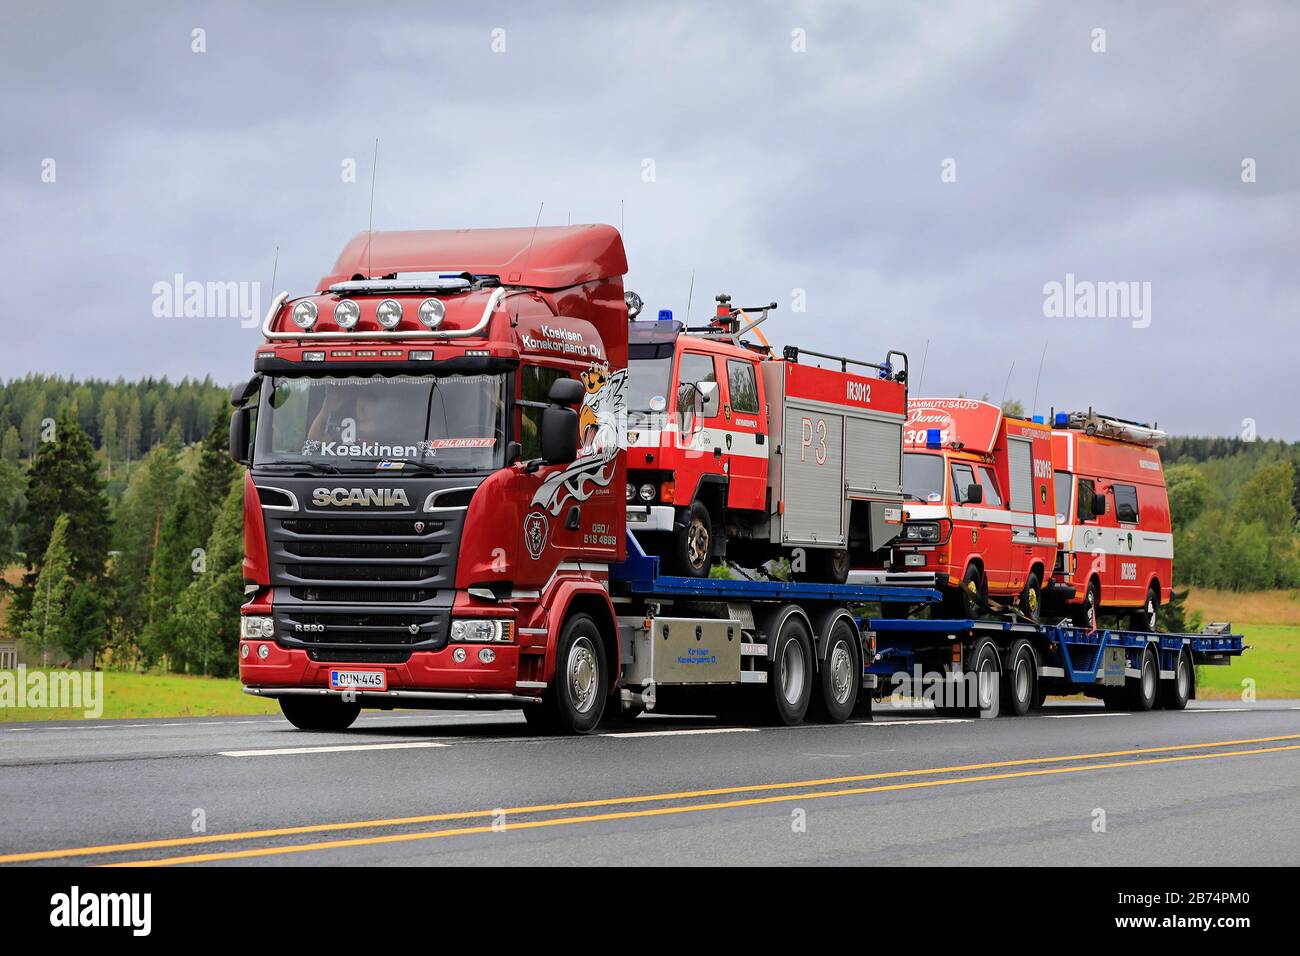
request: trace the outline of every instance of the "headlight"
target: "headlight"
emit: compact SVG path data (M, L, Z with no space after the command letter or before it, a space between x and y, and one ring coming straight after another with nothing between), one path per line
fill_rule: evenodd
M487 619L464 619L453 621L450 632L450 639L454 642L469 642L480 643L505 642L510 640L510 629L503 626L502 621Z
M391 299L385 299L378 306L376 312L376 319L383 328L391 330L399 325L402 315L402 307L398 301Z
M241 637L251 640L269 639L274 637L275 627L273 618L264 616L241 616Z
M927 543L937 543L941 537L940 527L937 523L925 522L909 523L903 528L903 537L905 541Z
M418 316L420 323L430 329L436 329L441 323L445 316L445 306L443 302L435 298L430 298L422 302L418 310Z
M310 300L302 300L295 305L292 312L292 320L295 325L304 331L313 328L319 314L316 304Z
M647 483L640 486L638 494L641 500L647 502L653 501L656 496L656 489L654 484Z
M353 300L346 299L339 302L334 311L334 321L341 329L350 330L356 325L360 315L360 306Z
M626 484L626 500L629 502L633 501L636 491L635 486L631 483Z

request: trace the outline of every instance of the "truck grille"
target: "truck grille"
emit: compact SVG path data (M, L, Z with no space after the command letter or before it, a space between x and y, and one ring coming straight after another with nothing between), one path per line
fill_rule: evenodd
M354 663L399 664L406 663L410 657L410 652L404 651L342 651L331 649L327 650L312 648L308 650L308 658L315 662L338 663Z
M447 644L450 611L444 609L421 610L417 613L392 613L380 608L370 609L351 607L334 609L316 605L283 604L275 608L277 640L282 646L337 650L341 652L378 651L438 650Z

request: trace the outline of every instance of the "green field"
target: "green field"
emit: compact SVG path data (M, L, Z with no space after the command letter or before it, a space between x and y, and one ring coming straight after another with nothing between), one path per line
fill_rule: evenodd
M136 718L278 714L278 706L273 702L251 697L243 693L238 678L224 679L192 676L106 671L104 675L102 718ZM79 710L21 707L0 707L0 723L45 720L81 720L85 714ZM28 669L28 675L39 669Z
M1254 693L1259 698L1300 698L1300 600L1294 591L1268 591L1243 593L1193 588L1186 601L1189 612L1200 612L1205 621L1231 621L1234 631L1243 634L1249 649L1228 667L1203 667L1198 670L1198 696L1203 699L1242 700L1244 680L1254 681Z

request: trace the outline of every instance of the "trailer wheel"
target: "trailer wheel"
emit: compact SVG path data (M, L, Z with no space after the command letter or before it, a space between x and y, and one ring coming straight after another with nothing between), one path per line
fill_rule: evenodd
M1094 577L1088 583L1083 602L1074 609L1072 616L1075 625L1090 631L1096 629L1098 609L1100 604L1100 585Z
M1194 693L1195 675L1189 654L1184 650L1179 655L1175 668L1175 676L1171 681L1161 681L1160 701L1162 708L1170 710L1184 710Z
M862 682L862 667L857 636L850 625L842 618L836 622L828 638L826 655L819 668L817 687L811 704L816 720L834 724L843 723L853 714Z
M995 718L1000 715L1002 694L1000 687L1002 679L1000 658L996 646L992 640L986 638L976 643L972 651L969 673L973 675L972 688L976 695L974 703L965 708L967 715L974 717Z
M1159 604L1159 592L1154 585L1149 588L1142 608L1129 615L1129 626L1131 630L1147 633L1152 633L1156 632Z
M361 707L357 700L350 703L339 696L294 696L280 697L280 707L285 718L299 730L310 731L342 731L351 726L358 717Z
M786 617L776 638L767 687L765 715L769 723L791 725L799 724L807 713L812 695L813 669L813 647L808 627L800 615L791 614Z
M1007 678L1002 681L1002 705L1011 716L1023 716L1036 704L1039 695L1036 652L1030 642L1022 638L1018 640L1012 645L1007 658L1009 664Z
M531 705L524 710L525 718L531 726L542 732L580 734L588 733L598 725L602 717L607 699L609 681L604 646L599 629L590 615L579 613L570 617L562 630L557 649L555 676L540 705Z
M1023 616L1034 622L1039 622L1042 606L1042 590L1038 572L1031 572L1022 591L1018 601L1018 609Z
M708 576L712 561L713 532L711 515L703 503L697 500L691 504L686 517L685 526L674 535L673 556L675 569L684 576L702 578Z
M1152 710L1156 703L1159 684L1159 675L1157 658L1148 646L1143 652L1139 667L1139 677L1126 681L1124 689L1127 705L1131 710L1144 712Z

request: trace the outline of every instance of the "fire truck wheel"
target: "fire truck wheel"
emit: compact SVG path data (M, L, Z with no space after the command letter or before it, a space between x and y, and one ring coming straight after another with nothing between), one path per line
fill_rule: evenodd
M845 722L854 712L862 679L862 669L858 639L851 626L842 618L833 626L828 640L825 658L820 662L817 686L814 693L811 706L815 719L821 722L836 724Z
M1156 705L1159 681L1158 662L1155 654L1149 646L1143 651L1139 667L1139 676L1135 678L1127 678L1124 687L1126 702L1129 709L1138 712L1150 711Z
M1026 639L1018 639L1012 646L1007 656L1008 663L1007 676L1002 682L1002 706L1007 713L1013 716L1023 716L1034 706L1038 699L1038 692L1037 656L1031 644Z
M1159 592L1154 585L1149 588L1142 608L1129 615L1129 626L1131 630L1147 633L1152 633L1156 632L1159 604Z
M307 731L341 731L349 728L358 717L361 707L359 701L347 702L340 696L287 696L280 699L281 712L297 729Z
M1184 650L1180 654L1175 667L1175 676L1173 680L1160 682L1160 704L1165 710L1184 710L1192 697L1195 680L1195 673L1189 654Z
M1031 572L1022 591L1018 601L1018 609L1022 615L1034 622L1039 621L1042 607L1042 598L1040 578L1038 572Z
M711 566L713 537L712 520L708 510L702 502L694 501L688 510L685 527L676 532L673 551L674 565L680 574L690 577L707 577Z
M1072 613L1072 618L1075 626L1091 630L1095 629L1097 625L1097 615L1100 602L1100 586L1095 578L1090 580L1082 603L1076 606Z
M987 582L981 568L977 565L972 564L967 569L958 588L948 591L948 612L952 617L962 619L978 619L984 615L988 599Z
M807 625L799 615L791 614L785 620L775 640L775 647L765 695L765 722L778 725L797 725L804 719L810 703L814 673L813 646Z
M850 558L847 549L806 549L807 569L795 576L799 579L820 583L842 584L847 581L850 568Z

